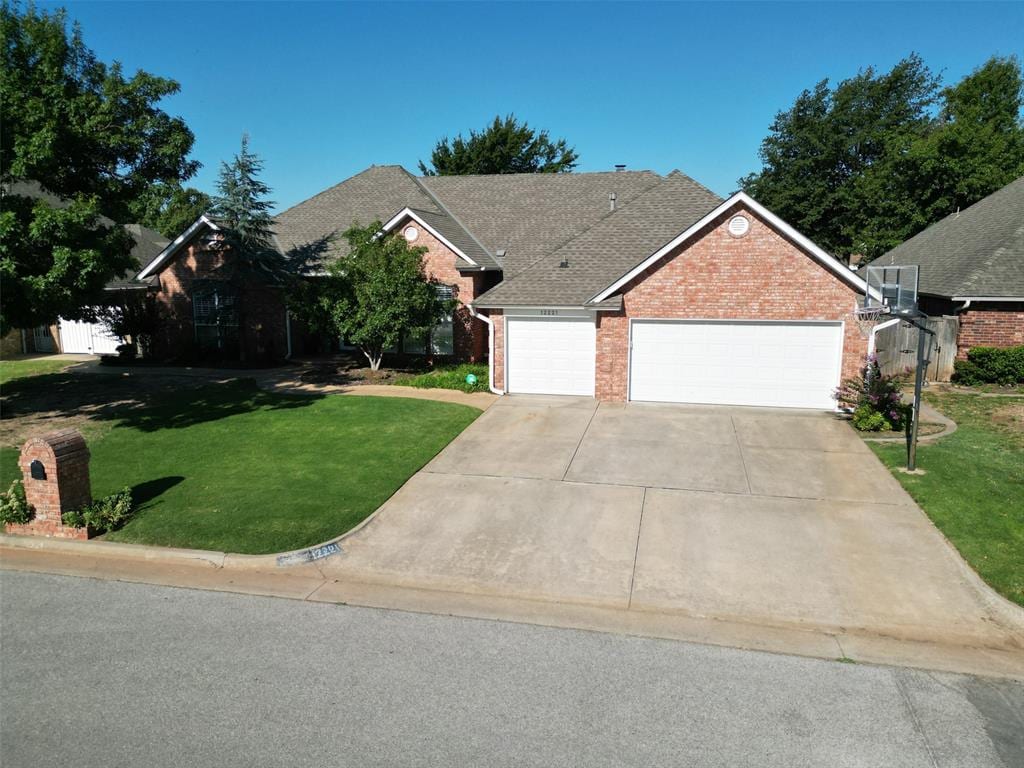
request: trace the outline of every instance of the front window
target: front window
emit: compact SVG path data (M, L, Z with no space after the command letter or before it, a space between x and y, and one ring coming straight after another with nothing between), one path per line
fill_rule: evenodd
M441 322L432 329L430 337L431 350L433 354L441 356L449 356L454 354L453 321L452 313L448 313L442 318ZM438 285L436 289L438 298L444 301L451 301L454 297L454 287L449 285Z
M238 322L235 291L226 286L202 286L193 289L193 303L195 334L197 345L202 349L223 350L237 345L238 337Z

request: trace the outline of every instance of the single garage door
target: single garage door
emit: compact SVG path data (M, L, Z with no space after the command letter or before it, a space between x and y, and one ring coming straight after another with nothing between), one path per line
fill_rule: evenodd
M831 409L836 406L831 394L839 383L842 345L842 323L817 322L659 321L632 321L631 327L630 396L632 400L647 401Z
M510 393L519 393L594 396L596 331L593 318L515 318L509 317L506 328L506 358L508 389Z
M67 353L96 354L111 354L116 353L116 348L121 342L109 333L103 324L69 320L61 318L59 322L59 328L62 352Z

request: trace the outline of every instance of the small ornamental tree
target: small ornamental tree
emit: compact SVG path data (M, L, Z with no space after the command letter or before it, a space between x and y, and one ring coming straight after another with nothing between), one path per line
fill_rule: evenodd
M379 370L385 350L395 346L405 337L426 334L452 309L453 302L439 299L438 284L425 276L422 258L427 249L412 246L401 236L381 233L381 223L377 221L365 227L354 225L343 234L350 246L350 254L329 265L327 276L311 279L292 292L292 310L314 327L347 340L363 353L373 371Z

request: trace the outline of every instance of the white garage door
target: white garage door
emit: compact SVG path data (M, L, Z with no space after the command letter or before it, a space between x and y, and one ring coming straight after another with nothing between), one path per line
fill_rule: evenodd
M842 342L841 323L809 322L777 322L633 321L631 330L630 398L639 401L675 402L828 409L836 407L831 394L839 383Z
M59 322L59 328L62 352L67 353L96 354L111 354L116 353L116 348L121 342L107 331L105 326L99 323L91 323L69 320L61 318Z
M593 396L594 390L596 332L593 318L507 318L506 355L508 390L512 393L522 393Z

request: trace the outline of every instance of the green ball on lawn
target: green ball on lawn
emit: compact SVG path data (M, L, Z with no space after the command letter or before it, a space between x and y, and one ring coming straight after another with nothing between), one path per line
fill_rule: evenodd
M472 385L470 386L477 384L477 376L471 373L467 375L465 380L467 384Z

